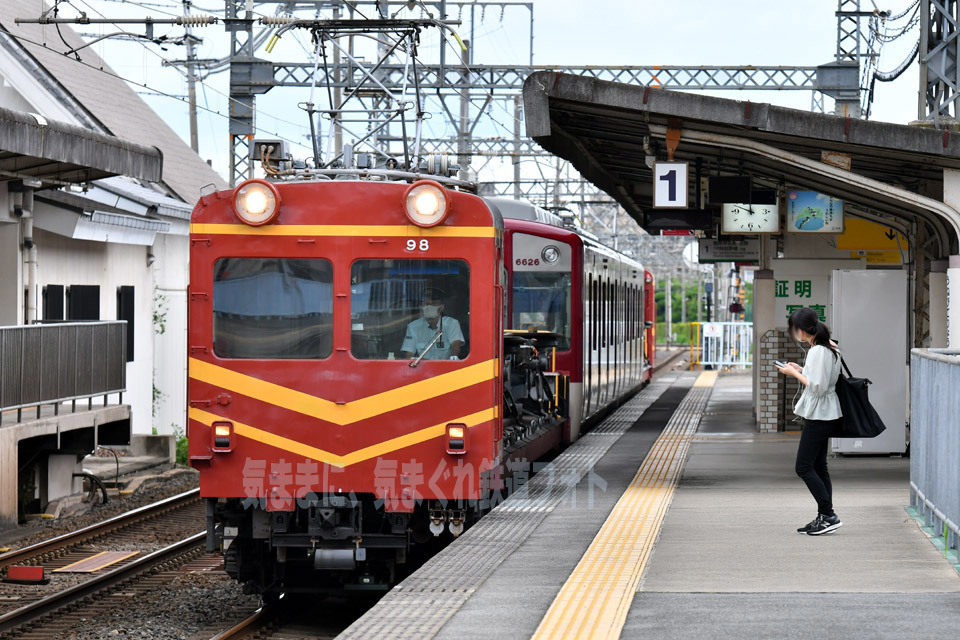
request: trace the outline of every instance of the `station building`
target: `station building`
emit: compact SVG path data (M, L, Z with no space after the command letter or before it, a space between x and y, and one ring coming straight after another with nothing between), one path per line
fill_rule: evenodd
M72 29L15 24L16 17L35 17L38 4L25 0L0 3L0 274L0 327L4 327L3 386L0 456L4 456L0 518L10 519L17 513L7 486L17 466L14 448L19 447L20 467L30 458L44 461L61 454L70 464L34 464L39 507L76 488L76 455L98 443L97 425L114 424L135 435L168 434L185 429L186 307L189 218L202 189L222 189L226 183L89 47L67 56L63 52L85 45ZM62 449L64 431L86 428L87 434L68 451ZM65 330L77 323L75 351L64 351ZM49 402L38 410L37 399L66 401L65 409ZM61 344L61 352L51 352L53 342Z

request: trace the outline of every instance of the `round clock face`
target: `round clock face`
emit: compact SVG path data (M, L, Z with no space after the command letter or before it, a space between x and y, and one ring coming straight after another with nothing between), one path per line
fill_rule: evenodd
M773 205L725 204L722 212L723 218L722 231L729 233L762 233L775 232L779 230L778 207Z

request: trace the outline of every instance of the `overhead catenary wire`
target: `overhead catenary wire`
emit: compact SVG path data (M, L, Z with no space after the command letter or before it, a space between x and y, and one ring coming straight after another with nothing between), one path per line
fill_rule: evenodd
M446 90L452 96L458 96L469 101L471 112L481 111L474 118L482 118L480 130L491 127L502 135L498 137L504 140L513 139L512 127L508 122L523 122L514 114L513 109L504 104L501 97L513 97L503 95L495 90L484 88L473 88L469 93L456 86L448 86ZM452 29L443 29L444 35L439 38L440 47L444 48L448 45L455 49L462 46L462 42ZM205 65L204 76L208 76L226 68L229 64L229 58L223 58L214 63ZM477 76L458 56L447 66L452 69L461 66L467 69L467 81L472 83L478 80ZM341 130L358 140L369 136L351 131L352 125L348 128L347 123L336 122L329 129ZM424 113L424 117L418 121L417 131L433 131L437 123L430 121L427 117L429 113ZM419 76L422 63L418 56L410 56L408 65L406 59L403 65L405 69L416 69L415 73ZM273 118L279 123L283 123L303 130L304 126L266 112L259 112L258 115ZM261 29L255 36L254 45L265 42L270 38L271 29ZM297 6L292 2L277 7L274 15L288 13L291 7ZM385 35L373 39L389 46L396 43L392 37ZM212 86L209 86L211 91L226 98L233 104L237 100ZM207 106L203 111L233 120L228 116ZM347 6L352 8L358 16L365 17L360 9L353 3L347 2ZM149 46L141 43L145 50L150 51L152 56L166 60ZM126 4L142 7L147 3L125 0ZM304 146L302 141L291 141L290 137L275 136L290 141L299 147ZM436 97L427 94L424 99L432 104ZM201 86L205 93L208 85L201 77ZM159 90L157 95L163 95L184 101ZM404 73L403 82L410 82L409 73ZM369 138L374 145L381 145L377 138ZM246 9L245 3L234 3L235 6ZM440 119L446 128L450 126L444 117ZM254 15L266 16L264 12L254 11ZM266 132L265 127L259 126L255 130ZM424 10L421 6L413 10L419 13ZM186 75L183 71L175 66L180 75ZM435 105L426 109L436 111ZM204 7L195 7L199 11L203 11ZM418 111L423 111L423 107L418 105ZM502 25L493 30L502 30ZM404 100L401 92L400 101ZM360 102L366 102L365 98ZM302 45L297 38L298 44Z
M70 61L98 72L124 81L130 84L155 93L160 96L176 100L187 104L187 99L155 88L145 83L130 79L103 67L98 67L84 61L67 57ZM4 34L17 40L48 49L47 45L22 35L5 32ZM303 146L301 142L291 139L273 131L260 127L255 127L255 129L296 145ZM207 107L198 106L198 108L233 122L240 122L217 110ZM303 125L294 125L301 129Z
M173 62L151 48L145 43L141 41L135 41L147 52L160 60L164 65L171 68L185 78L189 77L189 73L181 69ZM293 126L299 129L306 130L306 128L301 124L264 112L262 115L269 117L279 122ZM209 87L210 90L233 103L237 103L238 107L243 105L240 102L214 87ZM107 19L105 15L92 6L85 0L77 0L102 18ZM199 75L196 80L204 87L205 78ZM135 82L126 78L122 78L129 82ZM72 47L64 41L65 46ZM47 46L44 42L41 46ZM175 97L170 94L167 97ZM223 115L216 111L217 115Z
M896 68L889 72L882 72L878 70L874 73L875 78L882 82L891 82L903 75L916 59L919 53L920 41L918 38L910 54Z

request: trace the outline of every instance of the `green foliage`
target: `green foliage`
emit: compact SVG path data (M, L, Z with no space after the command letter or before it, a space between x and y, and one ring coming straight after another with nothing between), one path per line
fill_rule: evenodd
M173 434L176 439L176 461L178 465L188 466L188 439L185 434L183 428L178 425L171 423Z
M156 384L156 375L154 371L154 380L152 386L152 417L155 418L158 412L159 402L167 395L160 390L160 388Z
M692 279L687 281L686 298L686 312L688 321L697 321L697 282ZM672 314L674 324L679 323L681 319L681 296L682 292L680 279L676 278L672 281L671 297L672 301ZM663 281L658 281L655 293L655 301L657 309L657 322L666 322L665 287Z
M153 321L154 330L155 334L160 335L164 334L166 329L167 307L167 298L155 290L154 294Z
M672 331L677 337L676 344L685 345L689 344L692 327L692 323L681 323L677 322L672 325ZM669 343L669 336L667 335L665 322L657 322L657 345L664 345Z

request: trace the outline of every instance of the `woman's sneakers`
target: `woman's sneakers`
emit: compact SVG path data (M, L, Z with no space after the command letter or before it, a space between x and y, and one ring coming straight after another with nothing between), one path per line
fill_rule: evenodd
M804 526L797 529L797 534L805 534L812 529L816 525L820 518L819 513L816 518Z
M836 514L828 515L818 514L817 518L812 521L803 527L797 529L798 533L810 535L820 535L832 533L837 529L842 526L842 523Z

